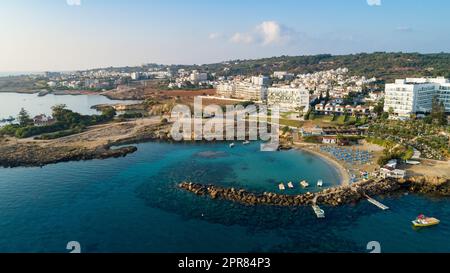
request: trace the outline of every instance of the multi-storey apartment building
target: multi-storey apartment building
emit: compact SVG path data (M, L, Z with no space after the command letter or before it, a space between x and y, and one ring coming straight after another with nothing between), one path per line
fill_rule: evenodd
M289 87L272 87L268 88L267 102L269 107L274 106L280 106L280 111L284 112L297 111L303 107L305 112L309 109L310 103L310 94L308 90L304 88L294 88L287 86Z
M267 86L263 85L257 85L250 83L244 82L240 82L235 85L235 92L234 96L237 98L254 101L262 101L267 99L267 90L268 90Z
M218 96L221 96L226 98L230 98L235 96L235 84L230 82L222 82L216 86L216 92Z
M217 95L230 98L230 97L254 101L265 101L267 98L267 87L269 84L269 78L265 76L255 76L250 78L242 80L236 80L232 82L223 82L219 83L216 87Z
M447 112L450 112L450 83L448 79L442 78L409 78L405 79L397 80L392 84L386 84L385 93L385 103L384 110L388 112L391 108L394 114L400 117L408 117L412 114L419 113L428 113L431 111L433 98L436 97L444 103Z

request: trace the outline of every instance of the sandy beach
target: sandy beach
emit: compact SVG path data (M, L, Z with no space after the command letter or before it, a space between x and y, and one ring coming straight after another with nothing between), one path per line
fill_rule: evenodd
M322 153L314 146L306 144L300 144L296 143L294 147L297 149L313 154L319 157L324 160L336 169L339 175L339 180L341 181L341 185L346 186L350 184L350 176L348 172L344 166L339 162L337 160L326 154Z

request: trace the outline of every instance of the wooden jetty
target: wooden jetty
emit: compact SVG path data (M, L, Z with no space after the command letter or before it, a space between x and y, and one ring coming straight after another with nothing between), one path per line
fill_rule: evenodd
M369 202L374 205L383 210L388 210L389 208L389 207L376 200L365 194L366 197L368 202Z

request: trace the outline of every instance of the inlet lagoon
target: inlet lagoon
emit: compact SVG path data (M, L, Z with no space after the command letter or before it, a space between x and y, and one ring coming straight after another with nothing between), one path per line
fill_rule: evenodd
M450 202L446 199L432 199L414 195L386 197L380 200L392 209L388 211L382 211L366 202L334 208L324 207L327 218L318 220L310 207L287 208L264 206L246 206L222 200L213 200L182 191L177 188L177 183L187 180L202 183L211 183L227 187L243 188L255 191L278 191L277 185L281 182L293 181L296 187L291 193L305 192L298 185L298 180L316 181L323 178L326 188L339 184L338 172L334 167L315 155L295 150L279 152L260 152L258 142L247 145L238 144L232 149L222 143L175 144L152 142L137 145L139 151L125 158L64 163L37 168L0 169L0 252L68 252L65 245L70 241L79 241L83 252L361 252L367 252L366 246L369 241L379 241L384 252L450 252L450 227L446 219L450 219ZM437 216L443 220L440 226L432 229L414 230L410 222L419 212ZM316 190L312 184L310 191Z
M67 108L79 113L86 115L90 115L98 113L95 109L91 109L92 106L102 104L127 103L133 103L136 101L119 101L111 100L104 96L100 95L57 95L49 94L40 98L37 94L31 94L9 93L0 92L0 120L11 116L15 118L23 107L27 111L33 116L44 114L51 115L51 108L56 105L61 104L65 104Z

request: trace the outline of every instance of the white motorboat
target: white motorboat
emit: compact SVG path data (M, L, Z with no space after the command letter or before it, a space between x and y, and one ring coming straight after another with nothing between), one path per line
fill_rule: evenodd
M317 185L319 187L323 187L323 180L318 180Z
M309 187L309 183L305 180L304 180L300 182L300 185L304 188L305 188Z

